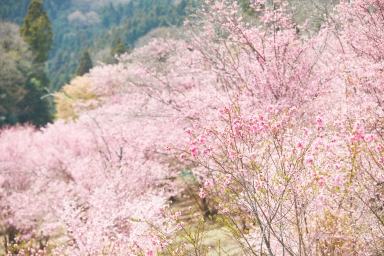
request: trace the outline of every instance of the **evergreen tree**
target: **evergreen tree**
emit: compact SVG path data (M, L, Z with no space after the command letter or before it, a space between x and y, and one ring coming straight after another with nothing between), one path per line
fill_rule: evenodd
M127 47L122 43L124 42L122 42L120 37L116 37L118 38L116 39L112 49L111 52L112 57L116 56L114 55L119 55L125 53L127 51Z
M85 75L84 74L89 72L89 71L93 66L91 58L89 53L88 50L85 50L82 55L80 64L79 65L76 71L76 75L79 76Z
M32 51L36 55L35 59L35 63L44 63L48 58L48 52L52 49L53 43L53 34L51 24L46 12L44 11L43 6L41 0L33 0L29 5L27 14L24 20L24 23L20 30L23 37L25 41L29 44Z
M50 103L46 98L42 98L46 93L42 87L45 81L42 82L32 75L27 81L25 88L27 91L23 101L18 104L20 109L24 110L19 114L18 119L18 123L31 123L38 127L45 126L47 123L52 121L52 115L50 112ZM45 77L39 77L48 80L44 72L40 73Z
M28 49L29 45L23 41L19 33L19 27L11 23L0 23L0 56L3 56L0 59L0 127L6 125L14 125L17 123L32 123L38 127L42 126L51 121L51 115L49 111L50 105L47 99L41 99L46 93L43 88L50 83L44 71L44 63L34 63L35 55Z
M23 25L20 29L20 33L34 55L32 73L29 74L25 87L27 91L25 98L20 104L20 108L25 110L19 116L19 123L31 122L37 126L43 126L48 122L52 122L52 116L50 113L50 104L47 98L42 99L46 93L44 89L45 88L49 87L50 82L45 72L45 63L48 59L48 54L53 45L53 33L49 18L43 7L41 0L33 0L30 4Z

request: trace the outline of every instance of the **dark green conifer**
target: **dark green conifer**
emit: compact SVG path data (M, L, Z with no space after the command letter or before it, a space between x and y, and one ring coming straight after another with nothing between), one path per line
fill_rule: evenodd
M20 29L21 34L26 42L30 45L30 48L35 55L35 63L44 63L48 58L48 52L52 49L53 43L53 34L51 24L46 12L44 11L43 6L41 0L33 0L29 5L27 14L24 20L24 24Z
M79 65L76 71L76 75L79 76L81 76L89 72L89 71L93 66L91 58L89 53L88 50L85 50L82 55L80 64Z
M120 36L119 38L118 36L117 39L116 39L112 49L111 52L112 57L116 56L114 55L119 55L125 53L127 50L127 48L121 40Z
M52 122L52 115L50 112L50 103L47 98L42 98L47 93L42 87L45 79L48 80L44 72L41 75L45 77L40 77L41 81L36 78L32 76L28 79L25 88L27 92L23 101L18 104L20 108L24 110L19 114L18 119L18 123L31 123L38 127L45 126L48 122Z
M47 98L43 97L47 93L44 88L49 88L50 82L45 72L45 64L44 62L48 60L48 54L53 45L53 33L49 18L43 7L41 0L33 0L29 5L27 14L24 20L24 24L20 29L20 33L26 43L27 42L33 55L33 63L31 72L28 76L25 86L26 94L23 100L19 103L20 109L24 110L18 115L18 122L23 123L29 122L39 127L43 126L47 123L52 121L52 116L50 113L50 104Z

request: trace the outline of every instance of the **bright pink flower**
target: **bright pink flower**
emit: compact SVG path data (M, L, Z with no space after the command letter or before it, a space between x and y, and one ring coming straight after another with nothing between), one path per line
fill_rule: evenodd
M184 225L184 221L183 223L182 221L178 223L177 226L177 227L181 229L183 226L184 228L185 223Z
M301 148L303 148L303 144L304 143L300 142L297 144L297 148L303 149Z
M306 158L305 161L307 164L313 163L314 162L314 158L311 156L310 156Z
M200 190L199 197L203 199L204 199L206 195L203 188L200 188Z
M191 146L189 150L189 151L192 155L195 159L198 155L198 148L195 146Z
M230 153L230 159L232 159L233 160L237 153L236 152L231 150Z

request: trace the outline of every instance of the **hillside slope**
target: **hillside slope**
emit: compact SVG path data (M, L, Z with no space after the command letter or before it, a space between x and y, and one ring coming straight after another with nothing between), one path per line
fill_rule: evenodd
M86 49L90 51L93 61L112 62L113 58L111 51L118 36L127 49L132 48L136 40L148 33L152 29L160 27L179 26L186 15L186 8L192 5L192 0L183 0L176 2L172 0L116 0L112 1L100 0L96 1L62 0L43 0L44 7L48 14L54 31L54 39L55 47L51 52L47 67L48 75L51 80L51 90L58 90L73 77L80 60L81 53ZM0 0L0 20L9 21L22 25L30 0L13 1L9 0Z

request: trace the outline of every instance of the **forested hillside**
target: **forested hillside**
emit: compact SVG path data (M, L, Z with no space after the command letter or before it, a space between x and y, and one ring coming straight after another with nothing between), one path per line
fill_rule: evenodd
M94 63L100 61L109 63L113 61L114 48L117 46L116 42L118 38L127 51L131 49L137 39L143 36L151 30L158 27L177 26L181 25L182 21L186 16L186 8L192 5L192 0L149 0L132 1L122 0L106 1L102 0L96 1L64 0L43 0L44 7L50 19L54 34L54 46L50 54L47 66L47 73L50 80L52 90L57 90L74 77L83 52L88 49ZM4 21L13 22L21 26L28 9L31 0L0 0L0 19Z

